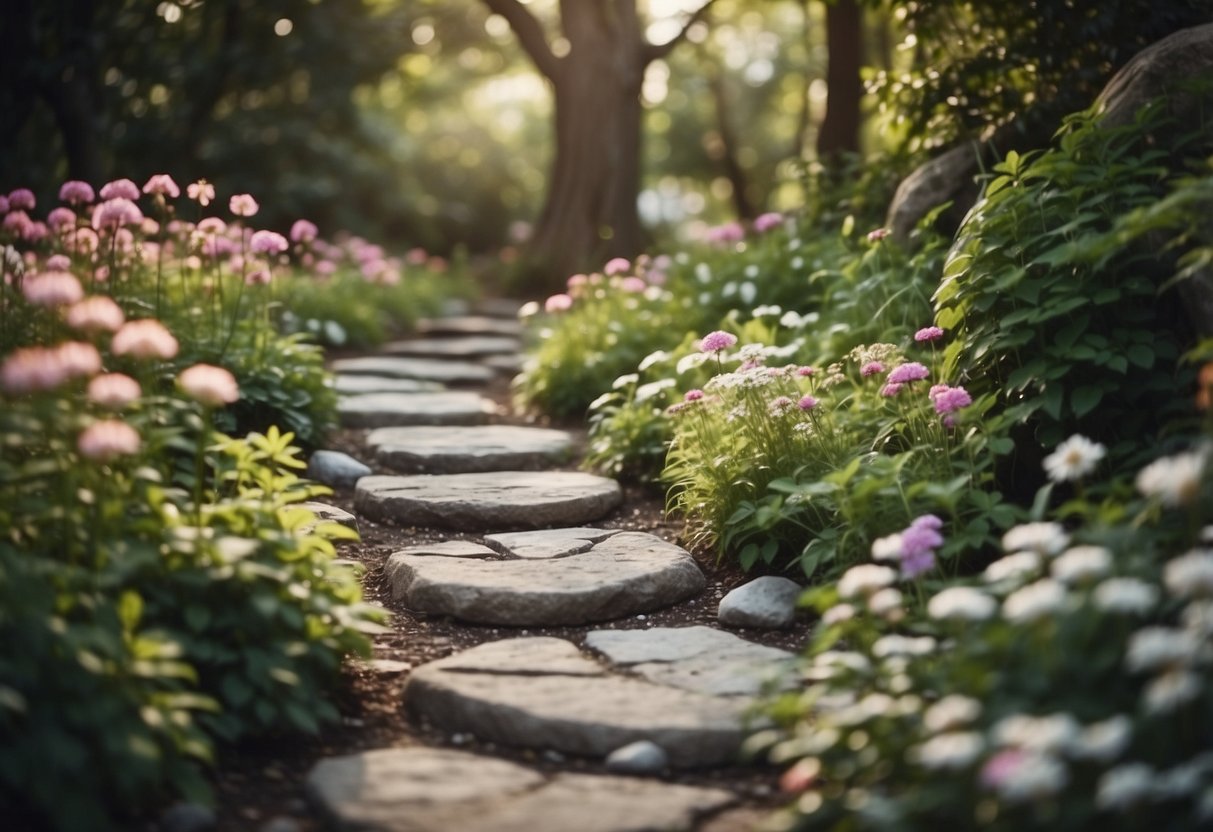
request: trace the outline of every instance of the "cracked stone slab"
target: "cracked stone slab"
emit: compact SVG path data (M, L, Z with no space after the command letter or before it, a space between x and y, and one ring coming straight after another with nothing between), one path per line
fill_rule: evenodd
M490 335L513 337L520 337L523 331L522 325L518 320L478 315L464 315L458 316L423 319L418 322L417 329L419 334L427 336L457 336Z
M421 544L407 548L394 553L398 555L427 556L435 556L455 558L476 558L493 557L497 555L496 551L486 546L468 541L457 540Z
M338 402L338 413L343 427L356 428L395 427L425 425L477 425L485 423L496 410L494 402L473 392L441 391L410 393L372 393L342 397Z
M511 470L534 470L546 468L566 461L571 454L572 438L567 432L542 428L502 425L465 426L445 424L436 426L394 427L376 430L368 436L367 443L380 463L402 472L446 474Z
M584 549L556 559L483 559L440 557L403 551L391 555L385 569L394 600L403 601L410 610L440 615L449 615L468 622L514 626L567 626L611 620L664 607L701 593L706 582L694 559L683 549L654 536L637 532L618 532L596 542L565 536L563 546L585 543ZM498 534L495 546L508 550ZM524 540L521 545L525 552L529 544ZM582 533L592 530L560 530Z
M413 716L447 731L470 733L485 741L603 759L619 748L644 740L655 743L667 752L671 766L682 768L737 763L741 743L751 727L746 721L753 699L737 696L715 696L637 678L590 659L569 641L548 637L531 637L489 642L415 669L405 684L404 705Z
M647 832L691 829L697 817L735 804L736 798L725 790L664 783L635 778L565 773L548 775L512 762L460 751L412 747L374 750L320 760L306 777L307 792L338 829L362 832L556 832Z
M479 364L462 361L396 356L367 356L333 361L330 369L337 374L355 374L429 381L451 384L473 384L490 382L495 376L492 370Z
M796 682L790 672L797 658L790 652L753 643L730 633L704 626L680 628L654 628L643 630L600 630L587 633L585 644L614 664L652 682L716 696L757 696L769 686L789 687Z
M335 522L357 531L358 527L357 518L352 514L338 507L322 502L307 501L298 503L297 507L308 509L314 513L320 522Z
M355 510L368 518L403 525L431 526L469 531L518 529L582 523L599 519L615 509L621 503L621 490L617 481L581 472L541 472L506 471L443 475L375 476L361 478L355 490Z
M453 358L466 359L492 355L517 354L521 348L520 340L515 337L487 335L473 335L456 337L407 339L388 343L379 348L379 352L388 355Z
M618 529L576 528L564 528L493 534L484 537L486 545L501 553L515 558L530 559L546 559L557 558L586 551L596 543L618 533Z
M440 391L446 388L438 382L404 378L397 378L373 375L339 374L334 377L333 387L340 396L372 393L403 393Z

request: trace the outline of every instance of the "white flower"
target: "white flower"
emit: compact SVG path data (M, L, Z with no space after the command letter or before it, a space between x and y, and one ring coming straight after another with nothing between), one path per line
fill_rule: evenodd
M1154 775L1153 769L1148 765L1136 762L1123 764L1104 773L1099 782L1095 801L1097 807L1107 810L1121 810L1139 803L1151 793L1153 785Z
M684 374L690 370L700 366L709 358L708 354L696 351L681 358L676 365L676 372L680 375Z
M1136 487L1145 496L1159 499L1165 506L1176 507L1188 504L1198 493L1207 455L1204 448L1158 459L1140 471L1136 479Z
M988 565L982 576L987 583L996 583L1012 579L1019 579L1037 572L1041 565L1041 557L1037 552L1025 551L1006 556Z
M637 383L639 380L639 375L635 373L622 375L615 379L612 385L613 389L619 389L629 385Z
M1185 629L1196 634L1207 638L1213 635L1213 601L1207 600L1191 602L1182 612L1182 622Z
M938 619L951 619L975 621L987 619L993 615L997 606L995 600L980 590L968 587L950 587L932 597L928 603L927 611L930 617Z
M841 667L858 672L863 672L871 668L870 662L862 654L851 651L835 651L831 650L820 653L814 659L814 665L821 666Z
M1105 575L1111 566L1112 560L1111 552L1106 548L1098 546L1076 546L1068 549L1056 558L1052 564L1052 573L1054 578L1068 584L1079 583Z
M1067 546L1069 539L1062 526L1054 522L1036 522L1014 526L1007 531L1002 538L1003 549L1008 553L1023 551L1033 551L1045 555L1055 555Z
M928 730L935 732L946 731L972 723L981 713L981 705L977 700L957 694L953 694L945 697L930 706L924 714L923 721Z
M638 370L642 372L646 370L653 365L667 360L671 357L670 353L663 350L658 350L651 353L643 359L638 366Z
M822 616L822 623L827 626L830 626L853 618L856 612L855 608L849 604L838 604L827 610Z
M940 734L911 749L909 753L911 758L926 769L960 769L971 765L978 757L984 749L984 740L980 734L973 732L953 732Z
M883 617L895 616L903 610L903 594L895 588L886 588L875 593L868 599L868 607L871 613Z
M1071 745L1070 753L1073 757L1107 763L1118 757L1127 747L1132 735L1133 722L1125 715L1117 715L1104 721L1088 725Z
M850 598L860 595L869 595L894 583L897 578L897 572L888 567L871 564L863 564L851 568L842 576L837 585L839 595L843 598Z
M756 318L771 317L778 317L783 314L782 308L777 305L761 305L752 309L752 317Z
M1102 611L1121 614L1144 614L1153 609L1158 600L1159 592L1156 587L1139 579L1128 577L1116 577L1104 580L1096 588L1093 594L1095 605Z
M1016 765L996 787L999 794L1006 801L1014 803L1052 795L1062 790L1068 782L1068 771L1062 762L1049 754L1030 751L1023 754L1018 760Z
M1042 753L1057 753L1068 749L1079 735L1079 723L1070 715L1065 712L1043 716L1036 716L1020 714L1010 716L1001 720L994 726L993 735L1000 745L1011 746Z
M1017 590L1005 599L1003 606L1003 615L1007 620L1015 622L1031 622L1056 612L1065 604L1067 596L1065 585L1048 578L1044 578Z
M883 658L891 656L917 656L929 654L936 648L937 643L935 639L928 636L916 637L909 637L896 634L884 635L873 644L872 653L876 658Z
M1208 754L1196 757L1186 763L1158 773L1155 779L1153 792L1156 800L1179 799L1188 798L1199 790L1205 773L1209 768Z
M1171 595L1182 598L1213 596L1213 551L1196 549L1169 561L1164 568L1164 583Z
M1150 681L1144 692L1144 706L1147 713L1154 714L1168 712L1198 696L1202 689L1202 681L1201 677L1187 670L1173 669Z
M873 540L871 548L871 557L875 560L899 561L901 557L902 543L902 534L893 534Z
M649 400L663 391L676 386L676 381L671 378L664 378L641 385L636 388L633 398L634 403L639 404Z
M1056 447L1055 451L1043 459L1043 465L1050 480L1056 483L1072 480L1077 480L1091 473L1106 454L1106 447L1076 433Z
M1131 671L1138 672L1186 664L1195 659L1201 650L1202 642L1196 635L1187 631L1155 626L1140 629L1130 637L1126 654L1126 664Z

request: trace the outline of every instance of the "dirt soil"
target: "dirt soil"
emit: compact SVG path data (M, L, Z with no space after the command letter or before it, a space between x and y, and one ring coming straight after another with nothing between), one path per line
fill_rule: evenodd
M379 748L419 745L461 749L495 755L549 771L605 772L601 762L480 743L469 735L449 734L409 720L402 707L402 690L409 671L389 675L354 662L348 663L336 703L344 719L315 737L259 741L222 750L213 778L221 832L278 832L270 821L291 820L280 828L306 832L326 828L316 809L308 803L303 784L308 770L321 758ZM413 668L490 640L529 635L557 636L581 644L588 630L715 625L718 601L729 590L753 577L703 554L696 555L708 581L706 590L694 599L645 615L591 626L520 629L471 625L413 613L392 601L382 570L389 555L406 546L455 538L479 540L478 534L462 535L445 530L385 525L359 519L362 542L343 545L339 554L365 563L365 597L390 609L392 633L375 637L374 658L401 661ZM671 782L729 788L739 795L741 807L755 810L710 822L711 832L740 832L751 827L750 820L787 801L777 791L778 772L771 767L737 767L675 772L666 777ZM662 494L655 489L625 484L623 506L599 523L602 527L642 531L678 543L682 524L664 516ZM808 626L802 622L787 631L737 630L740 637L793 651L804 647ZM369 461L363 440L367 432L344 430L331 437L329 447ZM525 420L509 415L508 389L502 381L484 393L499 402L502 423L525 424ZM352 490L341 490L325 501L352 511ZM555 425L571 431L584 443L584 428L579 425Z

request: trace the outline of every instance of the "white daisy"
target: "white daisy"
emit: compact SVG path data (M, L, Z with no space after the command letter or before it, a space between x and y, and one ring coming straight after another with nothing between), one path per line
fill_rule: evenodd
M1054 452L1043 459L1043 465L1050 480L1056 483L1079 479L1091 473L1106 454L1106 447L1083 436L1075 434L1057 446Z

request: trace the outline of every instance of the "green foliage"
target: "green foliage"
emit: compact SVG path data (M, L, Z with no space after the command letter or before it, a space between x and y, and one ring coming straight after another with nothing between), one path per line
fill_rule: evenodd
M1141 123L1119 130L1102 130L1086 120L1072 121L1053 150L1022 156L1012 153L997 167L981 202L970 213L950 254L936 297L938 323L957 335L947 348L945 368L949 376L969 379L976 393L998 393L1000 406L1011 418L1027 421L1039 447L1051 446L1078 429L1108 444L1115 459L1132 457L1143 436L1153 435L1184 408L1192 376L1176 366L1184 341L1180 314L1162 288L1176 271L1177 251L1162 253L1131 228L1159 230L1160 204L1175 178L1168 168L1169 157L1146 138L1158 121L1145 114ZM1191 233L1199 221L1172 209L1167 238Z

